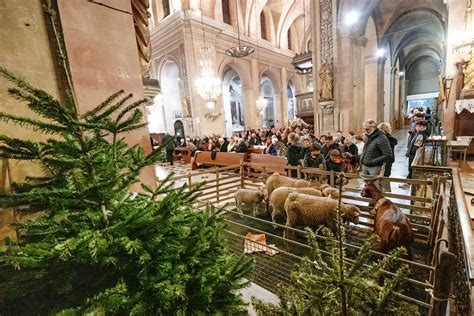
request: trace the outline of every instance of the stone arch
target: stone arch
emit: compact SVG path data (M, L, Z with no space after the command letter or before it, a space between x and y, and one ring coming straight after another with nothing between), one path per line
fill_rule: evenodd
M259 78L260 78L265 75L271 80L274 86L275 92L276 93L280 93L281 91L281 83L280 74L276 73L274 69L273 69L268 66L262 66L259 72Z
M162 63L160 70L160 75L159 79L161 87L161 91L163 99L163 114L165 125L165 130L171 134L174 133L174 120L182 116L181 91L179 78L181 77L179 65L173 60L168 58Z
M249 112L249 108L245 109L244 92L242 88L242 80L235 68L229 65L224 68L222 79L222 97L226 136L231 136L233 132L243 131L245 126L245 112Z
M297 75L293 73L289 75L287 81L287 85L288 85L290 81L293 85L295 89L295 94L298 93L304 92L303 81L301 80L301 76Z
M226 72L226 67L230 67L234 69L237 73L241 79L242 83L242 89L246 89L250 88L252 80L251 76L248 70L249 67L243 64L242 63L240 59L238 59L231 57L225 57L220 63L218 67L218 75L221 79L224 75L225 70Z
M276 45L276 34L275 25L271 11L268 7L269 6L265 6L262 11L261 14L263 13L265 21L266 21L266 26L267 34L269 38L267 40L273 44L274 45ZM259 25L259 36L262 37L262 35L260 31L261 27L260 22Z

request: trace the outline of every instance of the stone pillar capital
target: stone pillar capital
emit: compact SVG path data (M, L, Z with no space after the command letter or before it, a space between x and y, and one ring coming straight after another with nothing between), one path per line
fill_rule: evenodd
M383 57L378 57L377 61L379 65L384 66L387 59L386 57L382 56Z
M348 35L351 40L352 44L363 47L365 47L368 41L367 37L360 35L356 32L352 31Z

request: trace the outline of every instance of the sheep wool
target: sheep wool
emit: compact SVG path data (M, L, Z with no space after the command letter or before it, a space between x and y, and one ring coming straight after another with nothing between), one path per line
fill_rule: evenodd
M286 215L284 206L287 198L289 194L294 192L299 193L315 196L322 196L322 192L316 189L307 187L299 188L283 187L279 187L273 191L268 203L272 208L272 222L276 224L276 215ZM275 224L273 228L276 228Z
M255 217L257 213L259 204L264 200L264 193L260 190L243 189L239 189L235 194L235 198L237 209L242 215L242 204L248 204L252 205L253 212L253 216Z
M288 187L310 187L311 183L305 180L298 179L294 179L289 177L283 176L278 173L273 173L266 181L266 188L268 196L269 197L271 197L272 192L276 189L283 186Z
M327 187L323 189L322 188L322 193L324 197L329 197L333 199L338 200L340 196L340 192L339 189L331 187Z
M336 210L338 205L338 201L327 197L320 197L297 193L290 193L287 198L284 206L287 217L286 227L294 227L297 223L301 223L306 226L315 227L322 225L326 226L333 230L336 230ZM349 205L341 204L341 214L344 219L358 224L358 219L360 212L359 208L353 205ZM284 237L288 237L287 231Z

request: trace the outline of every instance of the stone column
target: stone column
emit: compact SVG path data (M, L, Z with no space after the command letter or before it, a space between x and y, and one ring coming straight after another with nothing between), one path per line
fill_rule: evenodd
M287 70L284 66L280 69L281 77L281 85L280 89L281 103L280 109L278 109L276 114L278 114L279 115L275 115L275 120L274 125L278 128L287 125L286 122L288 122L288 108L287 85Z
M339 93L338 95L339 109L343 117L342 126L339 128L344 131L355 130L353 131L361 130L364 118L365 90L365 67L363 63L364 49L367 42L367 38L363 36L359 36L355 31L347 31L340 33L339 65L339 70L338 74L339 82Z
M394 120L396 123L394 127L393 125L394 130L396 127L397 129L402 127L403 125L403 119L401 114L400 99L400 80L401 78L399 74L398 69L395 73L394 78Z
M377 62L378 60L376 56L372 56L365 59L365 73L364 92L365 96L364 107L364 119L372 119L376 120L377 116L377 98L378 96L377 89L369 87L377 87L378 74L378 66Z
M373 118L378 122L382 122L384 119L384 79L385 64L386 58L384 57L378 57L377 68L377 118Z
M389 99L389 120L388 120L393 126L394 124L394 120L396 119L395 112L395 96L396 74L398 73L398 69L394 67L393 66L390 70L390 74Z
M263 123L263 116L258 113L256 106L256 101L260 94L260 86L259 67L258 60L252 58L251 63L251 75L252 81L250 85L249 90L244 91L245 99L245 111L244 109L245 122L250 122L252 122L250 127L257 128L261 128ZM247 123L246 124L247 129Z
M399 85L400 93L399 106L400 110L401 126L399 127L403 127L405 124L405 119L407 107L406 108L407 88L407 81L405 76L400 76L400 81Z

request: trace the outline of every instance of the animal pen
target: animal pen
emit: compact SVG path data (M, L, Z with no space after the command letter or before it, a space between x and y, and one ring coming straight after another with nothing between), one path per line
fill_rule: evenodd
M469 252L466 241L467 235L471 231L461 224L466 222L466 207L463 202L459 176L457 169L427 166L414 166L414 179L380 178L393 183L409 182L412 186L412 192L418 196L410 196L384 192L384 196L395 202L410 220L415 239L412 247L413 255L412 260L397 259L410 267L410 273L406 281L410 289L409 293L396 293L399 298L417 306L421 314L440 315L456 312L461 315L470 314L470 292L472 279ZM260 251L245 255L254 257L256 263L250 279L254 283L276 294L278 286L291 283L291 274L295 269L295 265L303 261L310 248L306 242L303 227L289 228L297 236L289 239L282 238L285 224L276 224L278 229L274 229L270 216L262 211L255 217L251 216L249 211L239 214L235 208L234 193L241 188L257 188L263 185L268 177L276 170L281 170L281 166L243 163L237 165L220 168L213 168L170 178L179 186L183 185L190 188L200 185L201 194L196 203L196 207L203 208L211 206L224 207L221 215L228 224L225 229L225 234L228 239L228 251L242 256L245 247L249 245L247 234L264 234L266 243L261 243L257 240L250 243L254 247L261 247ZM372 200L360 196L361 188L357 175L345 174L352 181L343 187L342 198L343 203L357 205L361 211L359 225L346 225L347 251L356 251L367 237L373 233L373 219L368 204ZM335 186L337 173L311 168L286 166L285 171L288 175L296 169L298 178L304 178L310 175L314 178L327 180L331 186ZM374 251L374 256L386 256ZM383 273L393 274L390 270Z

